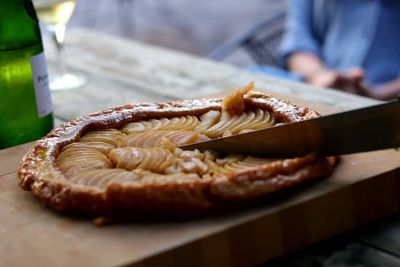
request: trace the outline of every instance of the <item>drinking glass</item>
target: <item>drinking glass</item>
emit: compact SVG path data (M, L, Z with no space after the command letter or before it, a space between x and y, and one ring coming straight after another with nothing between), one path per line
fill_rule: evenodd
M75 0L34 0L33 2L40 21L43 22L47 29L51 34L56 46L58 65L58 72L50 76L50 90L62 90L78 88L86 84L87 80L81 73L71 71L67 69L64 54L64 44L66 25L70 18L74 10L76 4Z

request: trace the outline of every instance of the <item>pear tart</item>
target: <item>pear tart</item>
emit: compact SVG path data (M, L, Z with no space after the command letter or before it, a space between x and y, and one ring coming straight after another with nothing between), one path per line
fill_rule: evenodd
M36 142L23 159L21 168L18 173L20 186L36 195L44 204L59 211L91 215L122 214L129 212L191 213L228 205L233 202L251 200L277 193L305 182L328 176L332 171L335 159L322 157L315 154L289 159L277 159L257 158L244 155L229 155L221 156L216 152L183 151L178 146L211 139L271 127L278 124L294 122L319 116L313 110L296 106L284 101L277 100L263 93L249 91L254 86L252 82L247 86L237 90L226 99L209 99L178 101L164 103L128 105L113 108L75 119L55 129L42 139Z

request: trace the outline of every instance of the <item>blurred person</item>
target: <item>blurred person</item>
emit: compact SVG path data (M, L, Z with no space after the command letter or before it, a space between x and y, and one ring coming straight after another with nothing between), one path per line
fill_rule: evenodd
M280 49L280 54L282 61L286 68L293 72L300 74L306 82L318 86L335 88L379 99L388 99L396 97L400 92L400 0L290 0L288 16L286 23L285 34Z

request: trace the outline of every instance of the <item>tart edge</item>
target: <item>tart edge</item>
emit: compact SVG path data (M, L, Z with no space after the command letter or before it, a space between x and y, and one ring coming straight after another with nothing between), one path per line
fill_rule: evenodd
M95 128L117 128L129 122L162 117L172 117L184 115L199 115L211 110L221 110L222 97L210 99L186 100L159 103L129 104L100 111L65 123L54 129L46 136L34 144L22 160L21 166L18 172L19 186L25 190L30 191L41 200L44 204L61 212L71 212L89 215L101 215L121 211L131 210L191 212L195 210L203 210L218 205L228 199L242 200L252 198L283 190L309 180L313 180L324 177L330 174L335 163L335 158L319 158L314 165L304 165L290 175L280 175L279 183L271 184L266 183L262 186L257 186L266 174L261 171L246 171L235 174L227 180L218 177L214 181L171 184L164 187L147 185L111 184L103 191L68 183L64 176L55 165L55 159L61 147L69 143L76 141L83 132ZM244 97L246 105L257 107L272 111L277 119L284 122L292 122L316 117L320 115L309 108L299 107L288 102L279 100L260 92L249 92ZM255 186L250 186L247 192L234 195L224 193L229 187L233 188L232 192L243 186L238 180L246 181ZM277 177L268 178L269 182L277 181ZM306 167L307 171L302 170Z

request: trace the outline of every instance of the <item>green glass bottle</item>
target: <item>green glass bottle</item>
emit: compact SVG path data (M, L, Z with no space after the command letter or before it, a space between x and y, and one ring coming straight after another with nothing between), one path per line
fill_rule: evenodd
M0 149L31 141L40 138L48 133L53 128L53 121L51 99L48 83L47 69L43 51L42 41L37 17L31 0L0 0Z

